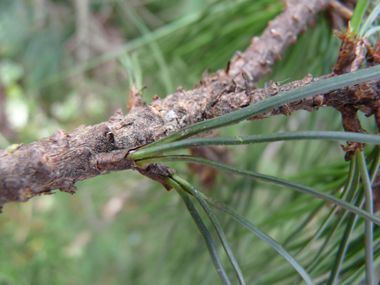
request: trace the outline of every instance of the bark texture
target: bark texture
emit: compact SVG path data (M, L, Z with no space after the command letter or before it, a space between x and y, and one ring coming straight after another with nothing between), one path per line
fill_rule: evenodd
M56 189L73 194L76 190L74 183L113 171L133 169L153 179L159 174L170 175L171 170L158 166L139 168L127 156L129 151L151 143L192 124L238 110L271 96L333 75L333 74L314 79L310 74L303 79L281 86L275 83L265 89L253 89L254 84L270 73L270 68L276 60L281 58L286 48L295 41L297 36L306 29L307 21L327 6L328 0L301 0L287 4L283 13L270 23L260 38L254 38L251 44L245 52L235 54L227 68L210 75L205 74L193 90L187 91L179 87L175 93L161 99L156 96L148 106L143 103L137 89L131 88L130 112L125 117L120 109L107 121L94 126L81 125L70 134L62 130L56 131L52 136L27 145L14 145L4 150L0 150L0 206L11 201L23 202L36 195L47 194ZM271 110L252 119L260 119L279 114L290 115L291 111L302 109L311 111L322 106L333 106L344 101L358 105L358 99L353 99L354 89L347 88L343 90L337 90L328 94L323 94ZM369 107L376 98L368 99L365 104L368 114L375 111ZM378 90L378 82L372 82L367 85Z
M255 84L271 73L271 68L276 61L282 58L285 51L290 45L295 43L299 34L305 31L307 26L307 22L314 18L318 12L327 7L329 1L325 0L314 0L308 1L303 0L299 1L287 1L285 11L279 15L273 20L269 22L267 27L260 37L253 37L251 44L244 53L237 52L231 61L231 68L229 75L239 84L244 84L245 81L241 73L246 73L251 84Z

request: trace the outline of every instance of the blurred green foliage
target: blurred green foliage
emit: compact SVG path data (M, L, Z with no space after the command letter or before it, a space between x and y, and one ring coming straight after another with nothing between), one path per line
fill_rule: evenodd
M18 135L7 138L0 134L0 147L5 148L11 143L30 142L51 134L60 127L70 132L80 124L94 124L107 119L118 108L125 110L131 82L148 86L143 95L148 103L154 94L164 97L181 85L188 89L198 82L204 70L223 68L236 50L245 50L253 36L259 36L269 21L283 9L282 1L272 0L241 1L219 0L134 1L78 0L0 0L0 80L5 96L5 107L11 127ZM72 197L64 193L34 198L24 204L7 204L0 218L0 284L217 284L219 280L200 235L177 195L166 191L158 184L131 172L121 172L77 183L78 193ZM242 168L284 177L330 193L342 187L347 176L348 164L343 161L344 153L337 143L309 141L230 147L234 164ZM231 206L280 243L322 202L281 188L241 178L221 174L209 194ZM283 60L277 63L271 78L280 82L300 79L308 73L318 76L330 72L340 46L324 17L320 15L314 29L308 29L286 53ZM248 283L263 284L296 284L297 276L294 269L265 244L223 215L217 213ZM223 135L242 135L299 130L342 130L339 112L323 109L313 113L299 112L289 117L275 117L259 122L246 122L220 130ZM317 229L330 207L324 204L316 218L289 243L287 249L294 255ZM352 255L357 264L346 264L341 278L347 278L361 268L363 256L359 256L363 246L359 243ZM296 257L305 267L322 244L319 238L314 245ZM185 165L178 163L171 166L202 190L197 176L191 173ZM324 254L325 258L338 245L344 228L339 228ZM313 272L312 277L323 281L331 258ZM373 120L362 117L363 127L373 134L375 128ZM358 225L356 237L363 231L363 224ZM375 234L378 243L380 233L377 227ZM232 269L226 265L227 273L233 275Z

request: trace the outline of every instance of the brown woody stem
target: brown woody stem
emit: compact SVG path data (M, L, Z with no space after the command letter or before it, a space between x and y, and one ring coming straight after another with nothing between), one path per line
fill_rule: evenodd
M195 89L186 91L179 87L175 93L162 100L156 96L149 106L142 105L138 97L138 91L132 89L131 94L135 100L128 115L124 116L120 109L107 121L94 126L79 126L70 135L61 130L56 131L51 137L42 139L31 144L0 150L0 206L11 201L23 202L36 195L47 194L56 189L71 193L76 191L74 183L112 171L136 169L142 172L131 159L126 159L129 150L137 148L155 141L192 124L237 110L283 91L292 89L317 80L322 80L327 76L314 79L307 75L303 80L292 82L280 87L276 84L264 89L250 90L251 86L267 75L275 61L281 58L285 50L306 27L307 21L327 5L328 0L301 0L293 4L287 4L286 10L270 23L260 38L254 38L250 47L243 53L234 56L227 72L222 70L210 75L205 75ZM342 103L342 98L349 101L351 97L345 93L345 89L303 100L265 113L252 119L260 119L279 114L289 115L291 111L301 109L312 110L324 106L333 106L335 99Z

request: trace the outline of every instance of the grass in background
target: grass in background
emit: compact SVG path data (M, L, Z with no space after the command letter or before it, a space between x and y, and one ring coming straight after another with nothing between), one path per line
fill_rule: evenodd
M97 23L102 27L100 37L90 50L88 59L81 61L77 58L75 8L72 1L46 1L42 14L35 6L38 1L5 0L0 2L0 28L0 46L0 66L9 65L20 70L6 86L7 102L23 102L29 120L14 127L20 136L0 141L1 148L12 142L29 142L51 134L60 127L70 131L81 123L92 124L105 120L119 107L125 111L130 81L149 86L143 93L147 103L154 94L163 97L180 85L189 89L199 81L204 70L223 68L236 50L245 50L253 36L258 36L268 23L282 8L281 1L205 1L201 0L153 1L90 1L89 12L92 17L88 25ZM35 198L24 204L7 204L0 218L0 284L218 284L219 278L215 272L201 237L179 198L173 191L168 193L158 184L130 171L111 174L78 183L78 193L73 196L63 193ZM216 184L209 194L233 208L285 247L292 254L296 254L310 239L332 208L317 199L288 191L282 191L276 186L223 174L218 176ZM349 163L345 163L340 145L333 142L299 141L234 147L230 149L235 165L241 168L281 177L331 193L339 191L344 185L349 173ZM295 284L299 277L289 264L264 243L220 213L215 212L248 284ZM309 72L316 76L330 72L340 45L321 16L315 29L308 29L286 53L283 60L276 64L272 78L278 81L300 79ZM323 109L313 113L298 112L289 117L274 117L260 122L246 122L220 130L222 136L250 135L282 131L323 130L342 130L340 114L332 109ZM364 222L359 219L340 278L354 284L353 278L362 276ZM326 283L333 259L333 249L337 249L347 223L346 219L331 240L311 274L314 279ZM324 232L306 249L295 257L305 267L310 264L327 236L333 229L338 216L334 215ZM198 189L202 189L197 176L190 173L184 164L170 164ZM379 265L379 228L375 227L375 266ZM376 130L371 117L363 120L363 127L372 133ZM235 275L225 256L220 254L228 276ZM288 238L312 214L314 219ZM98 31L91 30L91 39ZM205 223L210 230L211 223Z

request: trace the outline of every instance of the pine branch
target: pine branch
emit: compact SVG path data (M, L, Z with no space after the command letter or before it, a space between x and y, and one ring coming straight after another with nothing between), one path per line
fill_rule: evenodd
M308 20L326 7L328 0L302 0L293 5L288 4L284 12L271 22L260 38L255 38L245 52L235 55L226 70L220 70L210 75L205 74L195 89L187 91L180 86L175 93L161 99L156 96L148 107L143 104L139 92L132 86L131 91L128 115L124 116L119 108L108 121L94 126L81 125L70 134L66 134L63 130L56 131L51 137L42 139L28 145L18 145L0 151L0 206L10 201L23 202L36 195L49 194L55 189L73 194L76 190L74 183L113 171L133 169L154 176L154 170L136 167L135 162L127 157L129 151L151 143L192 124L238 110L244 107L284 91L299 87L314 81L322 80L333 75L328 75L313 79L310 75L299 81L292 82L280 87L276 84L264 89L252 89L253 85L268 74L275 61L281 58L284 51L306 27ZM312 111L322 107L353 103L358 104L357 100L353 98L354 88L347 88L310 98L272 110L251 119L261 119L274 115L283 114L288 115L293 111L301 109ZM378 81L367 85L377 87ZM364 103L368 107L369 103Z
M271 73L271 68L276 61L282 59L284 52L290 45L295 43L298 35L306 30L307 22L313 19L317 13L327 7L329 1L324 0L316 1L317 0L309 1L302 0L300 1L287 1L285 11L279 15L273 20L269 22L267 27L260 37L253 37L251 44L244 53L237 52L232 59L229 75L240 85L244 84L244 79L241 72L246 73L251 83L255 84Z

